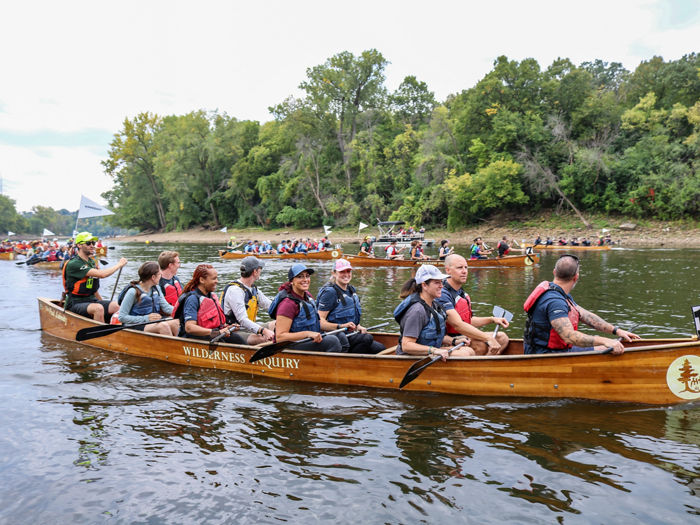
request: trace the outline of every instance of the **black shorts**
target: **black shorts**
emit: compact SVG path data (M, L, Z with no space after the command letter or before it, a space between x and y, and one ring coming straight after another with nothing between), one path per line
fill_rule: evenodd
M110 301L104 300L99 301L95 300L91 301L87 301L73 304L67 309L70 311L78 315L85 317L92 318L87 311L89 305L97 303L101 304L104 310L104 316L105 322L109 322L110 319L109 308Z

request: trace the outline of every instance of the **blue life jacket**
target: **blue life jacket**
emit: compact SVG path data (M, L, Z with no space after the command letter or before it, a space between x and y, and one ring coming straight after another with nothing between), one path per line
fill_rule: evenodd
M152 290L154 295L146 294L139 286L138 288L141 292L139 301L134 303L129 315L138 316L148 315L152 313L159 313L160 309L159 299L156 298L160 296L160 294L157 287L153 287ZM130 284L121 291L118 297L118 304L121 305L128 290L132 288L137 288L137 285Z
M351 322L355 323L357 326L360 322L362 311L359 297L355 289L352 285L348 285L347 290L344 290L336 284L330 284L324 286L319 292L317 297L316 306L318 307L318 299L325 290L333 289L337 296L337 302L330 308L327 318L329 322L340 324Z
M440 304L434 301L432 307L420 298L419 294L411 294L402 301L395 309L393 313L394 317L401 327L401 325L401 320L410 307L417 302L422 304L429 318L429 322L421 329L420 335L416 342L419 344L441 348L446 329L446 314ZM396 354L403 354L399 347ZM403 326L401 329L401 338L403 335Z
M289 332L313 331L320 332L320 320L314 303L310 295L306 294L310 300L301 300L297 297L291 294L286 290L282 290L276 296L270 305L268 311L271 318L276 320L276 310L280 303L284 298L288 298L297 303L300 309L299 314L294 318Z

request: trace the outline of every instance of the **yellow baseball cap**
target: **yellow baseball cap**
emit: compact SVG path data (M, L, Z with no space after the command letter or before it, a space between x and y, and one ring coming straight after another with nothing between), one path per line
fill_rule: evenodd
M99 239L91 234L92 233L86 232L81 232L76 236L75 243L78 244L83 244L90 241L96 241Z

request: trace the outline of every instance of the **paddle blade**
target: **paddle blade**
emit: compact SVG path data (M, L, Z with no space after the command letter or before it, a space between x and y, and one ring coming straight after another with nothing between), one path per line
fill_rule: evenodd
M105 326L101 326L89 327L81 329L76 333L76 341L83 341L108 335L126 328L122 325L107 325Z
M256 351L250 359L248 363L253 363L271 356L277 353L292 344L300 342L306 342L311 340L310 338L306 338L299 341L286 341L279 343L275 343L261 348Z
M499 306L494 306L492 311L492 315L495 317L503 317L506 310Z
M442 359L440 356L434 357L429 356L415 363L409 369L404 376L398 388L402 388L411 382L419 376L425 368Z

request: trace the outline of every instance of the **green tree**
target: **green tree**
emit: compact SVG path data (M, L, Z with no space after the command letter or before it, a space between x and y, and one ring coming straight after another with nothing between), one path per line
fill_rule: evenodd
M162 122L159 116L149 113L141 113L132 120L125 119L123 129L115 135L110 147L107 159L102 162L106 173L114 179L114 187L103 195L110 205L119 209L113 220L125 227L164 229L166 225L162 183L155 174L154 163L156 152L154 144L154 138Z

